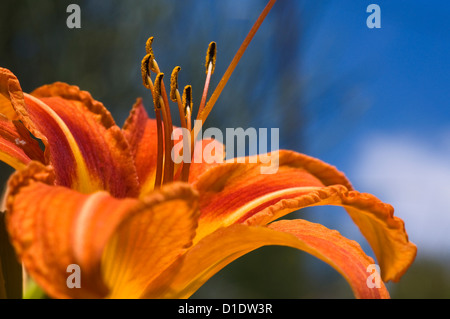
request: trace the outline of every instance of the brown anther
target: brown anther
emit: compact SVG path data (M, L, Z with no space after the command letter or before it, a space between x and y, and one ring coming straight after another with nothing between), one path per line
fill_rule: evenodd
M153 56L152 42L153 44L154 37L152 36L151 38L150 36L146 42L146 50L147 54L152 54Z
M142 76L143 84L146 88L151 89L151 86L148 79L150 77L149 64L150 62L153 58L152 54L146 54L141 63L141 72Z
M188 107L191 113L192 111L193 106L192 91L192 86L190 85L188 85L184 88L182 98L182 103L184 107L184 112L187 116Z
M156 67L155 66L155 58L154 53L152 47L153 37L151 37L147 40L146 45L146 55L143 60L141 66L141 71L142 73L144 69L144 65L147 70L149 70L146 72L150 73L150 71L154 72L155 73L159 73ZM145 61L145 66L144 63L144 59Z
M178 90L178 74L181 68L181 67L178 66L174 68L171 75L170 88L170 98L173 102L177 102L177 95L176 91Z
M164 76L164 73L158 73L156 77L154 82L153 93L154 106L158 109L161 108L160 97L161 99L161 90L162 80Z
M206 58L205 69L206 67L206 72L207 74L210 66L211 63L211 74L215 73L214 72L216 60L217 52L216 42L211 42L208 47Z

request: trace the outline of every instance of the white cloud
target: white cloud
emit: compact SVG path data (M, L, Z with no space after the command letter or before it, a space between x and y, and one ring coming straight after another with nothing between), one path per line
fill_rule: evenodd
M363 140L357 150L354 169L350 172L352 181L358 190L372 193L384 201L393 205L395 209L395 214L404 220L410 240L418 246L418 256L436 256L450 258L450 131L426 141L414 135L373 135Z

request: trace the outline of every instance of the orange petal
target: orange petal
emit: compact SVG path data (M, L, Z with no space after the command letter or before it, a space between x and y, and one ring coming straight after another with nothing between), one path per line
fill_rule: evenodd
M220 142L214 139L210 138L208 139L204 139L196 144L196 152L198 151L197 148L201 147L201 160L194 159L190 165L189 176L189 183L194 184L198 179L202 175L207 171L212 168L220 165L225 158L225 146ZM219 161L215 161L216 159L220 159Z
M10 95L12 90L13 94L16 94L16 99L22 98L22 96L19 82L14 74L7 69L0 67L0 113L10 120L14 120L18 119L18 116L12 105ZM8 88L13 88L11 90Z
M6 118L2 115L0 115L0 160L15 168L16 170L25 168L26 166L31 160L44 161L44 153L40 148L38 142L32 138L21 122L15 121L14 122Z
M268 227L274 230L291 234L295 236L300 242L295 242L291 247L301 249L324 261L338 271L348 282L357 298L389 298L389 294L386 288L382 282L379 274L374 283L379 284L379 288L367 284L368 278L373 272L368 270L369 265L374 265L374 260L365 254L358 243L342 236L338 231L329 229L322 225L308 222L304 220L284 220L272 223Z
M393 215L393 207L383 203L373 196L349 190L351 186L343 174L332 167L316 159L297 153L286 151L279 151L279 170L274 174L260 174L262 163L247 164L234 163L222 164L203 173L193 185L201 194L199 203L201 212L201 216L195 242L218 228L236 223L245 223L251 225L264 225L291 212L307 206L330 205L344 206L372 247L381 267L384 280L398 280L414 260L416 253L416 246L408 241L408 237L401 219Z
M79 298L104 297L111 292L123 293L122 297L131 297L138 296L148 282L179 256L190 245L195 232L196 220L195 205L196 195L188 184L173 184L154 193L143 201L132 199L117 199L102 191L87 195L64 187L50 185L55 177L51 168L32 162L28 168L13 175L9 182L7 226L14 246L26 269L38 284L52 297L64 298L73 297ZM72 264L79 264L81 276L81 288L68 288L66 282L70 274L66 268Z
M188 182L191 184L195 182L199 176L200 176L209 169L219 165L224 161L225 155L225 146L220 142L212 138L206 138L195 142L195 146L194 157L190 159L189 166L189 171ZM181 135L178 140L174 140L175 147L176 151L179 151L182 155L182 148L183 138ZM184 163L175 166L176 170L175 177L174 179L177 180L181 178L182 170ZM180 149L177 149L177 143L180 143ZM179 159L181 162L181 154Z
M138 99L132 109L129 116L124 125L122 131L130 146L130 149L135 163L136 169L140 184L142 194L146 194L153 189L155 181L157 154L157 144L158 140L156 120L150 119L142 103L142 99Z
M144 196L153 190L156 176L158 144L157 125L156 120L149 118L141 99L139 98L135 104L129 116L124 125L122 131L130 146L131 151L135 164L140 184L140 195ZM177 180L181 172L182 165L176 163L174 169L176 177L173 180ZM173 143L182 142L182 136ZM164 157L164 142L163 144L163 159Z
M127 142L121 132L120 128L116 126L110 114L101 103L94 100L88 92L82 91L77 86L70 86L64 83L57 83L39 88L30 95L22 92L18 81L10 79L8 89L10 101L25 126L33 135L42 140L46 148L45 154L50 163L54 166L58 185L70 187L86 193L98 190L106 190L115 196L122 197L136 195L138 188L137 176ZM15 76L8 70L10 78Z
M371 273L366 272L369 265L374 264L373 260L364 253L356 242L347 239L334 230L330 230L319 224L315 224L302 220L292 220L273 223L269 227L259 226L248 226L237 224L218 230L202 239L187 252L183 259L176 262L154 281L149 286L146 292L146 297L153 298L159 297L164 298L188 298L211 277L231 262L257 248L268 245L277 245L293 247L310 253L335 268L348 282L357 298L388 298L389 294L383 283L379 280L380 288L368 288L367 279Z
M229 163L221 164L198 173L194 180L193 185L201 195L199 204L201 211L201 220L198 239L222 226L226 226L238 222L244 222L263 209L269 207L286 198L293 198L320 190L326 185L339 184L351 189L351 186L342 173L338 172L335 168L308 156L288 151L279 151L279 166L276 174L261 174L261 168L265 164L257 163ZM277 217L263 221L267 223Z

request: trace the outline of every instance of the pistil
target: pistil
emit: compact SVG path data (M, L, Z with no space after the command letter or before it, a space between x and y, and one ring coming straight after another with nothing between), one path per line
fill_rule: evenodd
M205 121L225 86L237 65L257 31L267 15L270 11L274 4L275 4L276 0L270 0L262 12L244 40L224 74L216 88L213 92L209 100L206 104L205 108L199 113L198 119L205 123Z

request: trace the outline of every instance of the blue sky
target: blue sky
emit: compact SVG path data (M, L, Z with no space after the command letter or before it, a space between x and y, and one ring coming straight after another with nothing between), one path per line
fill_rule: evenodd
M372 192L395 207L397 215L404 219L411 240L419 246L419 257L426 255L450 257L450 236L447 231L450 224L450 189L448 185L450 162L450 51L449 30L450 3L446 1L330 1L326 16L322 21L319 34L321 41L315 41L318 47L330 42L329 47L337 49L331 76L338 77L352 69L358 69L359 89L364 98L362 102L363 113L355 124L350 126L344 137L331 148L325 149L316 144L311 147L311 154L334 164L344 171L358 190ZM365 9L369 3L377 3L381 9L381 29L370 29L365 26ZM311 48L310 62L314 63L316 48ZM327 121L327 125L339 125L339 121Z
M332 76L338 77L353 69L358 69L362 87L370 102L370 107L358 123L358 134L375 130L398 132L408 131L420 138L432 140L438 134L450 124L450 91L448 87L450 80L450 62L448 58L450 51L450 41L448 41L450 4L444 1L377 1L381 9L382 29L370 29L365 26L365 19L369 14L365 12L368 1L331 1L320 29L318 45L323 45L327 41L334 43L337 51ZM315 53L315 48L309 51Z

